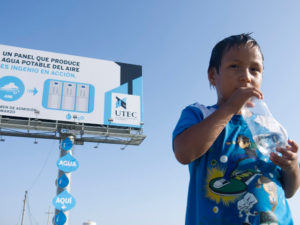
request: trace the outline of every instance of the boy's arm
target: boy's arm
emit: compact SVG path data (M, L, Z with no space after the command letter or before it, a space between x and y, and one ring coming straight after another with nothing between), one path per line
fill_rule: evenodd
M207 152L209 148L214 142L222 131L226 125L230 120L235 113L230 111L225 105L218 109L209 116L199 123L194 125L175 137L174 142L174 152L176 157L179 162L183 164L187 164L191 162L200 157Z
M296 192L300 185L300 171L298 161L298 146L295 141L290 140L288 141L289 147L288 145L286 149L280 148L276 150L282 154L282 156L277 155L279 154L271 153L270 158L274 163L282 168L283 179L282 182L283 190L284 188L286 198L291 198Z
M205 154L217 138L222 131L226 125L231 119L233 115L239 112L244 104L247 102L250 97L256 97L262 99L263 97L262 93L258 89L251 87L241 87L236 90L228 100L219 102L220 106L217 110L208 117L199 123L194 125L175 137L173 144L174 150L175 155L178 161L183 164L187 164L195 160Z

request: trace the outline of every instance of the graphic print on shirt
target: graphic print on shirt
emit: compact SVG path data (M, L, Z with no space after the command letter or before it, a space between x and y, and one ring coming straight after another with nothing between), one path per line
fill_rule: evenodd
M251 169L241 171L237 170L237 168L240 162L246 159L257 159L256 150L256 145L251 143L249 138L242 135L237 137L236 145L237 143L240 148L246 151L242 154L235 154L230 157L230 162L227 162L227 167L225 173L221 176L212 178L212 176L208 177L209 181L209 188L211 192L221 195L225 196L236 195L240 195L246 192L251 181L253 181L256 177L261 175L261 172Z
M259 225L278 225L278 222L276 216L273 212L261 212L260 215Z
M215 160L211 160L211 170L209 167L207 174L206 197L218 203L221 201L226 206L237 201L237 208L240 216L243 220L243 225L251 225L250 219L258 216L261 225L277 225L277 219L274 213L273 213L277 205L277 188L276 184L266 177L262 175L261 171L256 167L253 169L246 169L242 170L237 168L243 160L252 159L257 162L256 146L255 143L251 143L249 138L242 135L239 135L234 143L244 150L244 153L242 153L231 155L229 159L224 155L220 157L219 161ZM259 212L252 209L258 201L253 193L248 192L248 186L253 182L257 182L253 184L258 188L262 188L268 195L269 203L272 208L272 211L263 212ZM219 163L226 163L226 167L222 169ZM216 205L214 209L215 213L215 208L219 209ZM225 143L228 145L232 143Z
M260 215L260 225L276 225L278 224L276 216L273 212L275 211L275 207L276 208L278 203L277 188L276 184L273 182L268 178L264 176L263 176L259 178L256 185L257 188L262 188L268 193L269 197L269 202L272 207L272 212L268 211L269 212L261 212Z
M251 212L251 210L253 207L258 201L253 194L249 193L247 193L242 199L238 201L237 206L239 213L239 217L245 217L243 224L244 225L251 225L249 218L249 217L254 216L255 216L259 213L255 211Z
M222 202L224 205L229 206L230 203L234 203L238 198L234 195L223 195L217 194L210 189L209 186L210 180L216 179L224 176L225 172L216 165L214 165L214 167L210 169L209 168L207 172L206 193L206 197L212 200L217 203L218 203ZM218 210L218 208L217 207L212 210L216 213Z

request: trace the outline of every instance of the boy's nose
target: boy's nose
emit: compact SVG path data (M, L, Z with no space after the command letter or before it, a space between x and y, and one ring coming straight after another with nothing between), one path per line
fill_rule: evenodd
M246 82L250 82L251 77L250 79L250 77L251 73L250 75L249 71L242 71L240 75L240 81Z

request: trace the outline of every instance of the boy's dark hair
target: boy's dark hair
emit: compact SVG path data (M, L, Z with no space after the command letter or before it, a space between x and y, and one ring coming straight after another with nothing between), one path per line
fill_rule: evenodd
M212 68L216 68L217 73L219 73L219 70L221 63L222 58L225 52L232 48L230 47L243 45L247 43L251 43L254 48L254 46L258 47L262 57L263 62L264 58L259 45L254 38L250 37L251 33L241 33L243 34L229 36L216 44L212 51L211 56L209 63L208 71Z

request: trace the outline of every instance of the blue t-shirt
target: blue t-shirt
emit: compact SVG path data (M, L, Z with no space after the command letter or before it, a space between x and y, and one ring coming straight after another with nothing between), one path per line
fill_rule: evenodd
M243 225L264 224L292 225L293 223L289 207L281 183L281 169L259 152L248 127L241 115L234 115L210 148L204 155L189 164L190 179L188 195L186 218L186 225ZM184 109L173 133L173 139L186 129L200 122L216 110L217 106L206 107L197 103L189 106Z

